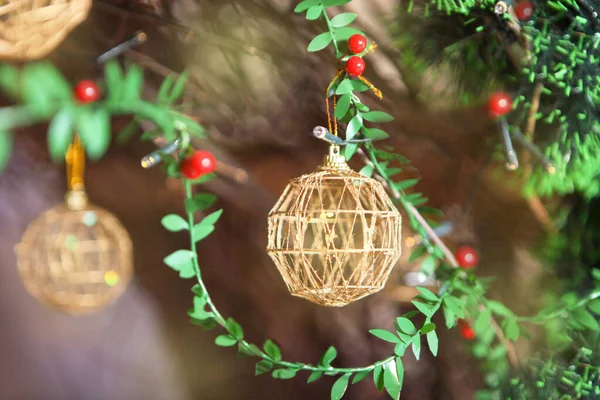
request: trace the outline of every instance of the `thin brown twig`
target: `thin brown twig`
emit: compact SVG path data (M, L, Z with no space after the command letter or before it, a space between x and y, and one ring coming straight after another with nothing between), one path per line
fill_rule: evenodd
M525 137L530 142L534 142L535 129L537 120L536 118L539 108L541 95L543 90L543 84L539 82L535 84L533 91L531 105L528 115L525 128ZM544 230L549 233L553 233L557 232L557 228L551 219L539 196L534 195L527 200L529 206L532 212ZM524 175L526 178L530 176L532 172L532 163L530 162L531 156L529 152L527 152L523 155L525 168L525 173Z
M411 214L420 223L437 246L441 249L449 263L454 268L458 268L459 264L452 253L414 206L406 202L405 207ZM503 331L492 316L491 324L498 339L504 346L507 350L507 354L508 360L512 367L518 367L519 361L514 345L504 337ZM397 189L391 187L385 179L375 172L373 175L390 193L396 200L401 197ZM359 148L357 153L363 162L367 165L373 166L372 162L368 157L363 150ZM486 307L482 304L480 304L480 309L485 311Z

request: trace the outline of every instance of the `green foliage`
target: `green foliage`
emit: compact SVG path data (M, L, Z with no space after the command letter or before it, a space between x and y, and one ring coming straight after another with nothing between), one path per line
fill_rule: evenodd
M91 160L99 160L108 150L112 138L110 123L111 116L125 114L134 116L132 123L121 132L121 140L130 136L141 121L147 120L153 123L161 134L170 140L187 135L203 136L206 130L191 118L175 110L172 105L181 98L188 77L187 73L181 74L177 80L172 77L167 78L161 87L158 104L147 102L140 98L143 84L143 71L138 65L131 64L123 71L117 61L109 61L105 68L105 98L92 104L79 104L75 100L69 83L56 68L47 62L30 63L20 69L4 64L0 66L0 90L21 105L0 109L0 132L5 132L0 143L0 167L5 165L11 153L11 145L10 134L14 129L50 120L47 138L50 155L55 162L61 161L69 144L72 140L75 132L79 134L87 154Z

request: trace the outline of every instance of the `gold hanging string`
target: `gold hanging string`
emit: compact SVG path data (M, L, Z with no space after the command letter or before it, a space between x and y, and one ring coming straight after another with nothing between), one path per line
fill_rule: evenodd
M73 142L68 148L65 157L68 189L72 191L84 190L85 155L85 151L78 135L75 135Z
M328 127L329 131L336 136L338 136L337 131L337 120L335 117L331 118L331 112L329 104L329 94L332 87L340 76L341 76L344 71L344 68L340 68L331 82L326 91L326 108ZM335 93L333 95L334 109L335 111L336 101L336 97ZM332 127L332 118L333 120L333 130Z
M338 137L338 124L334 114L333 119L332 117L329 103L330 91L331 89L338 79L345 71L345 67L340 67L337 71L335 76L327 88L326 93L326 109L328 126L329 132ZM357 77L364 83L365 83L378 99L382 100L383 96L382 92L378 89L368 80L362 76ZM378 46L372 41L366 53L374 51ZM336 101L336 96L334 92L333 97L333 108L335 113Z

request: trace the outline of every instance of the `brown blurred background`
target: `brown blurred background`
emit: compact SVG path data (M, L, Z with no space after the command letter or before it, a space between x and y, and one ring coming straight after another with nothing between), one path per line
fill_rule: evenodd
M196 147L212 150L219 161L246 171L250 179L242 184L223 174L206 188L220 196L218 206L226 209L214 232L198 249L206 282L218 307L243 325L249 339L259 344L271 337L281 345L286 359L315 362L330 344L339 349L338 365L351 366L374 362L393 350L368 334L370 328L391 328L395 316L410 309L409 290L403 286L402 275L410 268L407 247L385 291L342 309L327 309L290 296L266 252L266 214L290 179L315 169L324 154L325 146L310 138L312 127L325 123L323 91L336 70L331 53L307 54L304 49L309 40L324 27L292 12L296 2L281 0L212 0L140 1L96 1L91 15L51 57L71 81L99 76L92 62L95 56L141 29L148 33L149 41L126 57L146 67L146 94L153 96L165 74L189 69L192 77L185 98L196 103L190 112L200 117L211 135ZM124 145L113 145L106 158L89 166L86 178L90 200L117 215L132 236L135 254L135 279L118 303L93 316L71 317L43 307L27 295L17 273L13 248L32 219L61 201L65 190L64 166L51 164L45 148L45 125L20 132L12 160L0 179L0 400L115 400L328 399L332 377L306 386L304 374L291 381L274 380L268 376L255 377L253 360L236 358L235 351L214 346L214 335L190 324L186 312L192 305L191 280L183 280L161 262L166 255L187 243L185 235L167 233L159 224L163 214L182 212L182 188L177 182L168 180L160 170L142 170L139 160L155 147L135 139ZM390 40L387 23L395 17L397 0L354 0L346 9L359 13L358 26L381 46L367 58L367 77L384 92L384 101L377 105L397 118L385 129L393 136L386 142L413 162L403 176L422 178L416 189L430 199L431 204L459 217L457 228L446 241L452 250L464 242L477 248L481 256L480 275L500 275L493 295L512 304L527 304L519 289L532 286L539 266L527 252L543 233L528 206L519 196L518 184L488 160L497 132L478 108L458 110L419 102L403 82L399 55ZM441 328L440 356L435 360L427 351L418 363L408 353L403 399L469 399L483 382L466 346L455 332ZM385 399L368 379L348 390L347 399ZM128 121L124 118L114 120L115 132ZM171 24L173 18L194 31ZM378 101L365 94L365 103ZM403 236L413 235L405 225Z

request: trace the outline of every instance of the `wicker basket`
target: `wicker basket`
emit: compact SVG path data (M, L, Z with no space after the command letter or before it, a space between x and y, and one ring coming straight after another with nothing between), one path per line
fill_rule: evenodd
M85 20L91 8L92 0L0 0L0 59L7 60L32 60L44 57L52 51L64 40L68 33Z

